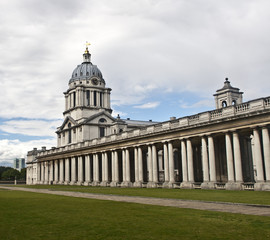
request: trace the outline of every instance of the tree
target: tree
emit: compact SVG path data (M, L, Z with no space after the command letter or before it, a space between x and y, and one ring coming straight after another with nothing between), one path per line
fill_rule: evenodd
M20 178L20 172L18 170L11 168L7 170L3 173L2 174L2 180L15 180L15 176L17 180L18 179Z
M25 181L26 181L26 168L22 168L20 174L20 180Z
M0 166L0 181L2 178L2 174L6 171L13 168L10 167Z

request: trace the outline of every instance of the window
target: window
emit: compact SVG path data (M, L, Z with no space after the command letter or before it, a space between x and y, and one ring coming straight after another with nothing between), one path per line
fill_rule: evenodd
M98 120L100 121L98 122L102 123L106 123L108 121L106 119L102 118Z
M71 143L72 141L72 136L71 127L71 123L69 123L68 126L68 143Z
M90 106L90 90L87 90L86 93L86 101L87 99L86 103L87 101L87 106Z
M225 101L222 102L222 107L227 107L227 102Z
M105 135L105 127L99 127L100 137L104 137Z
M76 105L76 92L73 92L73 107L77 106Z
M232 103L233 106L237 105L236 104L236 100L233 100Z
M97 98L97 93L98 92L94 91L94 106L97 106L97 101L96 96Z
M102 105L102 98L103 100L102 95L103 95L100 91L100 105L102 108L103 103Z

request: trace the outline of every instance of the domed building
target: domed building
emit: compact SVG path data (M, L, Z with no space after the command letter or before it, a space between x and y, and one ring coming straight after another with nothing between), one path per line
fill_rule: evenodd
M69 84L69 89L65 92L64 91L65 99L64 123L57 129L58 142L57 146L59 147L83 141L90 140L133 129L140 127L154 124L154 122L125 120L121 120L120 117L116 118L112 117L112 110L110 104L110 97L111 89L106 87L106 84L102 74L98 67L91 62L91 56L87 46L83 56L83 62L73 70Z
M41 150L33 149L27 153L27 184L57 184L95 186L128 187L150 187L218 189L239 190L270 190L270 140L269 136L270 122L270 97L259 98L246 102L242 101L243 92L236 88L226 79L223 87L214 93L216 109L179 118L170 117L170 120L159 123L150 121L136 121L112 116L110 101L111 89L107 87L102 73L98 67L91 62L91 55L87 47L83 55L83 62L74 69L68 84L68 89L65 93L65 107L63 124L57 129L58 142L56 147L49 149L43 146Z

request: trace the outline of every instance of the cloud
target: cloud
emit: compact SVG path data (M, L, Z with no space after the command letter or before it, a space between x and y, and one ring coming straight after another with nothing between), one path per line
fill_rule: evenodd
M140 105L134 106L134 108L144 109L148 109L155 108L158 106L159 106L160 102L150 102Z
M0 130L7 133L17 134L21 134L29 136L48 136L55 137L55 132L60 125L63 124L61 120L50 121L38 120L10 120L3 122L4 123L0 125Z
M206 100L201 100L195 103L191 104L187 103L182 100L178 101L180 102L180 107L185 109L190 108L209 108L210 111L213 107L213 100L205 99Z
M56 145L56 139L54 138L40 140L36 140L24 142L17 140L10 140L4 139L6 140L0 140L0 166L2 161L12 163L13 159L18 158L26 158L27 152L36 147L39 149L43 146L47 146L47 149Z

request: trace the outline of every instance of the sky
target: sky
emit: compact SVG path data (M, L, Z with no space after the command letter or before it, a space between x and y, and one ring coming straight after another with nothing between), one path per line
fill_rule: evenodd
M270 33L269 29L270 17L270 0L86 0L39 0L0 0L0 32L0 165L10 165L15 157L26 157L27 152L35 147L47 146L48 149L56 145L56 129L63 122L64 100L63 92L68 89L68 82L75 67L81 63L86 41L91 43L89 50L92 55L92 63L98 66L102 73L108 87L112 88L111 101L114 117L118 114L123 118L138 120L167 121L173 116L177 118L215 109L213 93L222 87L227 76L232 85L244 92L244 101L269 96L270 82Z

